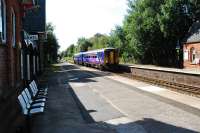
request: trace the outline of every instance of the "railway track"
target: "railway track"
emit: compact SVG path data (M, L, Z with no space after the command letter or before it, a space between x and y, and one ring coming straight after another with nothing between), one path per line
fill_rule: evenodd
M174 82L170 82L162 80L155 79L146 77L138 76L131 75L131 73L117 73L118 75L126 77L137 80L149 83L153 85L161 86L174 91L185 94L193 96L200 98L200 87L193 86L184 84L182 84Z

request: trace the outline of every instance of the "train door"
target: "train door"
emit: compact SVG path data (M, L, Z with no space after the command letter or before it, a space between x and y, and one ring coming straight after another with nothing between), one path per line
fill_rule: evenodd
M108 53L110 53L109 56L110 61L109 62L110 64L114 64L114 51L112 50Z
M108 62L108 51L105 50L104 53L104 63L107 64L108 64L109 60Z
M114 55L115 57L114 52L113 50L106 50L105 53L105 63L108 64L114 64L114 60L115 58Z
M114 55L115 59L113 60L115 60L115 64L118 64L119 62L119 50L117 49L115 49L115 57Z

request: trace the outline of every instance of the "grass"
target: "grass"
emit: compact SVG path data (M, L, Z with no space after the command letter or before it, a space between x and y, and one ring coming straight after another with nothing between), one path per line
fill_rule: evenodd
M73 57L64 57L63 59L68 62L73 63L74 61L73 62Z
M133 59L127 59L125 60L122 58L119 59L119 64L137 64L137 62Z

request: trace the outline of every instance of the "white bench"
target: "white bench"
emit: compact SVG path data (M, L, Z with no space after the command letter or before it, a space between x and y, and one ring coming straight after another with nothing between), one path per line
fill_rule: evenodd
M40 92L43 92L47 94L48 92L48 88L47 87L45 88L38 88L37 84L36 83L34 79L31 83L33 86L34 87L36 87L34 88Z
M33 100L28 97L25 91L26 90L24 90L21 95L22 95L25 101L28 108L39 107L44 107L45 105L45 103L43 102L33 102Z
M24 89L26 90L24 90L28 97L30 99L35 102L45 102L46 100L46 98L42 98L32 97L31 94L27 88Z
M40 98L47 98L47 93L42 91L39 91L33 84L33 83L32 81L29 85L30 89L32 93L33 97Z
M21 93L18 97L19 102L21 106L23 114L26 115L30 115L34 114L43 113L44 111L44 107L39 107L31 108L31 106L29 106L29 103L28 105L22 95Z

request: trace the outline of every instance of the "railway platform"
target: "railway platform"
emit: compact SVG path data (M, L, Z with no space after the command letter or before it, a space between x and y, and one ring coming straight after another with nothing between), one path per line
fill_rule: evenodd
M134 80L126 77L121 76L117 74L115 74L111 76L106 76L109 78L118 82L119 82L130 85L140 90L166 99L171 100L170 103L175 103L173 104L180 103L184 106L185 109L188 108L192 107L195 111L196 114L200 115L200 98L184 94L174 91L167 89L164 87L159 86L146 83L138 80ZM195 74L199 75L200 77L200 70L186 69L181 70L179 69L169 68L165 68L153 66L131 65L127 65L125 66L131 67L135 66L139 68L139 67L143 68L147 69L146 68L154 70L156 69L160 71L161 70L170 71L179 71L180 73ZM95 71L99 71L99 70L84 68L86 67L80 67L84 70ZM104 73L106 72L101 72Z
M65 132L72 133L152 133L150 132L159 133L161 132L166 133L172 132L181 133L198 133L200 125L200 98L195 97L182 94L160 87L151 85L146 83L134 80L108 72L104 72L86 67L79 66L67 63L59 64L59 70L55 70L48 79L49 89L48 99L45 113L34 118L32 122L32 133L61 133Z
M155 70L162 71L175 72L187 74L200 75L200 67L192 68L183 68L185 69L171 68L163 67L152 65L146 65L132 64L119 64L122 66L131 68L132 67L142 68L144 69Z
M184 108L189 111L192 110L193 107L193 112L196 114L200 116L200 98L195 97L173 91L170 90L162 87L153 85L140 81L134 80L119 76L116 75L108 77L119 82L130 85L137 88L138 89L145 92L150 93L150 95L156 95L157 98L161 100L162 98L169 100L169 103L176 105L180 105Z

